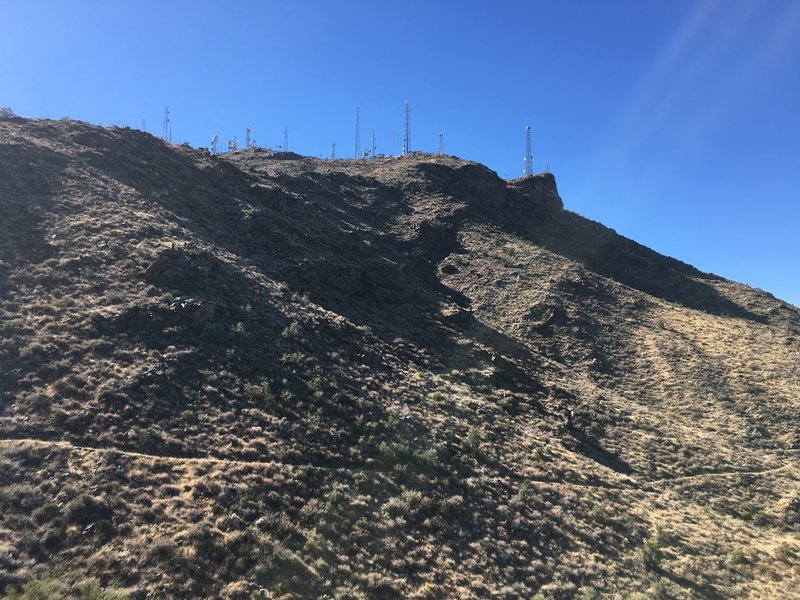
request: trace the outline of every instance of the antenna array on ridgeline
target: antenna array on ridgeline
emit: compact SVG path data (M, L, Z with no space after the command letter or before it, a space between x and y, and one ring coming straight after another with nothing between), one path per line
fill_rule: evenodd
M533 158L531 144L531 130L530 126L526 126L526 153L524 161L525 162L524 175L529 176L533 175Z
M211 143L211 154L215 156L218 152L218 136L219 135L215 134L212 136Z
M404 103L404 136L402 154L405 155L410 152L410 110L408 101L406 100Z

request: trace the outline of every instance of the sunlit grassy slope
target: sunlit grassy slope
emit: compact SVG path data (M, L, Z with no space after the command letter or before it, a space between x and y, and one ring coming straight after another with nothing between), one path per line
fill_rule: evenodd
M368 160L322 160L252 149L217 157L128 129L106 129L75 122L0 120L0 594L48 578L71 594L84 582L133 597L418 598L790 597L800 589L800 311L763 292L694 270L564 209L550 174L506 182L481 165L445 156L422 155Z

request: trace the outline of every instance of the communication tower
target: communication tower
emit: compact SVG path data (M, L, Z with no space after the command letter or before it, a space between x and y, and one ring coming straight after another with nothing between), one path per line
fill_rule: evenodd
M405 155L410 152L410 110L408 101L406 100L404 103L404 134L402 154Z
M165 141L171 142L172 125L169 107L165 107L164 114L163 130L163 134L162 139Z
M214 134L211 139L211 154L215 156L218 152L218 138L217 134Z
M373 128L372 133L372 138L371 153L371 157L375 158L376 150L376 138L375 131Z
M443 133L439 133L439 145L438 154L442 155L443 153L444 155L444 135Z
M238 146L236 137L232 138L234 139L228 141L228 151L231 152L236 151Z
M286 152L290 151L289 150L288 133L288 126L285 126L284 131L284 146L283 150Z
M356 113L355 140L354 151L354 158L359 158L360 152L360 118L359 109L357 106Z
M335 141L334 143L333 141L332 146L331 158L334 159L336 158L336 147L337 145Z
M530 126L526 126L526 152L524 160L525 164L524 173L525 176L529 176L533 175L533 158L531 146L531 130Z
M245 144L245 148L250 148L251 146L251 128L247 126L246 131Z

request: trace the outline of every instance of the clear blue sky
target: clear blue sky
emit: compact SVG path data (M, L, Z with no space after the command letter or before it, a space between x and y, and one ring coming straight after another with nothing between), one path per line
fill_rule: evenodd
M532 126L535 167L554 172L567 207L657 250L709 271L753 285L800 306L800 0L546 1L410 1L163 2L0 0L0 103L27 117L71 117L102 124L141 126L159 135L166 104L173 113L173 141L208 147L212 134L242 140L248 124L260 146L280 144L287 125L291 151L327 157L335 140L340 156L352 153L356 107L360 107L363 147L375 128L379 152L399 151L402 143L402 105L407 98L412 110L412 149L436 151L439 131L445 133L445 152L484 163L506 178L522 175L525 125Z

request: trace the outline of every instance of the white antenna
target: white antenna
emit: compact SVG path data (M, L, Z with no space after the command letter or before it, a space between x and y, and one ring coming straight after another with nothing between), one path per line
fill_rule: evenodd
M443 133L439 133L439 145L438 154L442 155L443 153L444 155L444 135Z
M284 131L284 146L283 150L287 153L289 149L288 136L288 126L285 126Z
M408 101L406 100L404 103L404 132L403 149L402 154L405 155L410 152L410 110Z
M331 158L334 159L336 158L336 147L337 145L335 141L334 143L333 141L332 146Z
M531 146L531 130L530 126L526 126L526 153L524 161L525 161L524 175L529 176L533 175L533 158Z
M376 150L376 140L375 131L373 128L372 133L372 138L371 155L374 159L375 156Z
M245 148L250 148L251 146L251 128L247 126L246 131L245 144Z
M356 113L356 120L355 137L354 154L354 158L359 158L360 150L360 118L359 109L357 106Z
M171 132L172 128L171 123L171 119L169 107L165 107L164 116L163 130L163 134L162 139L165 141L171 142Z
M215 156L218 152L218 138L217 134L212 135L211 144L211 154Z

